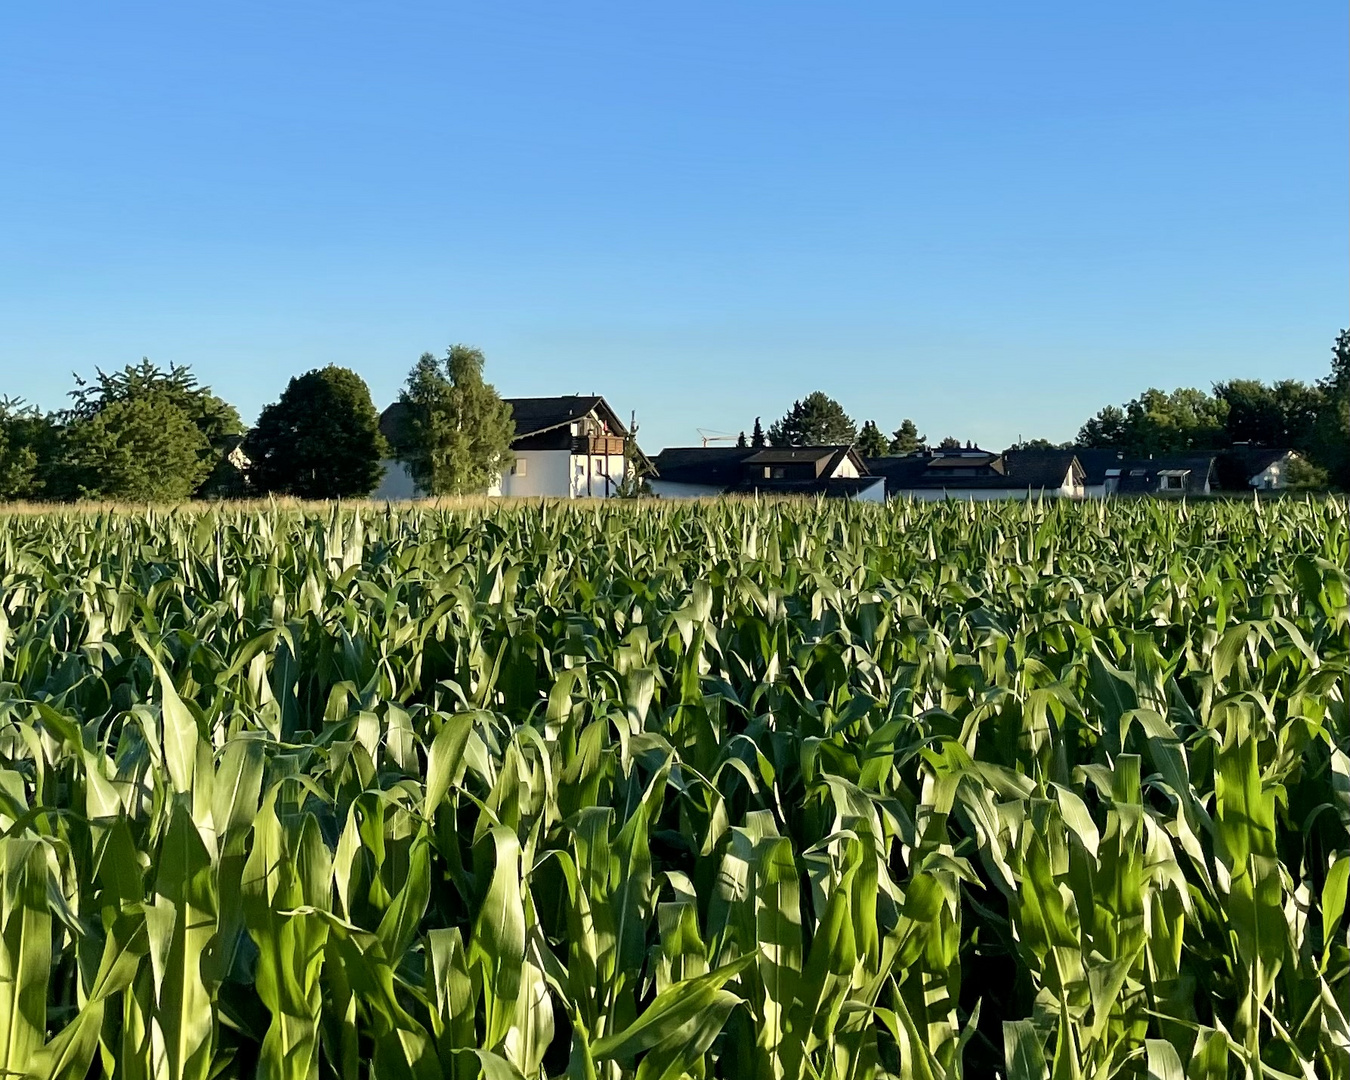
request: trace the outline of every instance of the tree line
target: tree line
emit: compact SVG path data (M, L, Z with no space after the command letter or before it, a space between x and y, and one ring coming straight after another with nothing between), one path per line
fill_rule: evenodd
M152 501L282 495L310 499L366 497L380 485L390 458L404 464L422 492L438 495L483 493L510 465L514 424L509 407L483 377L485 358L480 350L455 344L441 357L424 353L413 366L400 393L397 422L384 432L366 382L352 370L330 364L292 378L277 400L264 406L254 428L246 429L237 408L200 383L189 367L171 364L166 370L146 359L112 373L98 369L91 380L76 375L69 406L49 413L11 398L0 399L0 500L71 501L81 499Z
M47 413L14 399L0 398L0 500L77 500L179 501L187 498L285 495L308 499L364 497L379 487L389 459L403 463L420 490L431 495L484 493L511 465L514 425L508 407L484 378L485 357L479 349L455 344L440 357L425 352L411 368L400 394L396 421L383 431L366 382L352 370L332 365L297 375L247 430L236 408L199 382L188 366L159 367L150 361L76 380L67 408ZM1305 458L1300 484L1350 489L1350 330L1337 336L1330 372L1316 383L1238 379L1217 383L1211 389L1148 390L1121 406L1107 405L1082 425L1075 442L1057 445L1040 438L1018 443L1013 449L1055 446L1116 449L1136 457L1248 447L1298 450ZM930 448L914 421L906 417L889 436L871 419L858 426L836 399L815 390L764 429L758 417L742 446L853 445L866 457L914 454ZM961 440L948 435L935 444L939 449L961 448Z

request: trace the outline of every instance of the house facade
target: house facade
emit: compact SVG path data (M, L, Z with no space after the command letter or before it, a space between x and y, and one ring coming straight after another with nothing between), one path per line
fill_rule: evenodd
M1073 451L1049 450L1028 450L997 453L974 447L935 450L899 457L868 459L866 464L871 473L885 476L887 497L901 497L924 501L955 499L966 501L992 501L1031 496L1080 499L1085 496L1086 474Z
M502 399L511 407L516 429L511 448L516 460L487 493L496 496L571 498L606 498L617 493L631 467L625 451L630 432L601 395L573 395L569 396ZM396 460L385 461L386 474L372 498L395 501L423 497L405 466ZM397 402L382 413L381 430L392 439L402 421L403 406ZM634 448L637 463L647 465L646 459Z
M1304 460L1301 454L1291 449L1265 449L1239 445L1221 453L1216 462L1216 470L1219 486L1226 490L1285 490L1289 485L1289 470L1294 463Z
M817 446L809 447L685 447L664 449L652 462L655 474L650 482L654 495L665 498L691 498L738 494L757 494L819 496L881 502L885 496L884 478L870 475L864 462L852 446Z

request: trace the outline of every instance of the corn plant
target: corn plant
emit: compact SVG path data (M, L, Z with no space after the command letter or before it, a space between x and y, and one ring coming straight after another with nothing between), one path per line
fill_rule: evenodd
M1157 502L849 505L802 502L465 507L248 507L0 516L0 1076L38 1078L516 1078L789 1080L1350 1077L1348 886L1350 882L1350 725L1346 701L1350 542L1344 500L1253 504Z

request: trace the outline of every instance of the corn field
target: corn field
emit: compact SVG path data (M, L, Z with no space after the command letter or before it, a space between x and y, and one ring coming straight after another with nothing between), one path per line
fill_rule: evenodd
M820 1080L1350 1078L1346 892L1350 869L1350 722L1347 717L1347 504L1334 499L1272 503L898 504L541 505L451 510L344 508L0 516L0 1076L123 1080L481 1078Z

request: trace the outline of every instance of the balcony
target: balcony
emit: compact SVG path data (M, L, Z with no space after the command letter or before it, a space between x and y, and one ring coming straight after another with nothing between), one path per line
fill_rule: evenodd
M572 439L572 453L579 456L586 455L596 456L615 455L622 455L624 451L624 441L622 437L602 435L578 436Z

